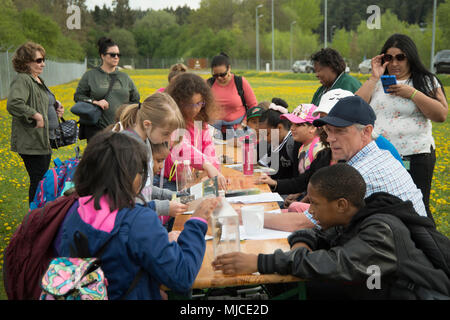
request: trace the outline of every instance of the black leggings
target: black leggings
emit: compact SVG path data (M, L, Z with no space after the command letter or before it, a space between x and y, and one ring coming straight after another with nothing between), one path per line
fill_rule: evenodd
M431 153L423 153L414 155L404 156L402 159L410 162L410 166L408 171L417 187L417 188L421 190L423 197L423 201L428 215L434 222L429 206L431 187L433 175L436 159L435 151L431 146Z
M43 177L49 168L51 158L51 154L45 155L29 155L19 154L23 160L30 179L29 194L29 204L33 201L38 185L40 181Z

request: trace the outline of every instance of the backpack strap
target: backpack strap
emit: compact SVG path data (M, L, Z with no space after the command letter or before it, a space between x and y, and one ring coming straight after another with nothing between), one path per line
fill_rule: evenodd
M213 77L211 77L207 79L207 83L208 83L210 87L212 87L215 81L215 78Z
M241 99L242 103L245 108L246 112L248 108L248 107L246 103L245 96L244 97L243 82L242 77L237 75L234 75L234 81L239 95Z
M74 234L74 243L76 248L70 245L70 253L72 257L76 256L82 258L87 258L92 256L89 252L89 243L88 239L85 234L77 230ZM141 278L144 274L144 269L140 268L138 272L126 292L120 299L122 300L126 298L134 289L139 282ZM110 242L115 236L113 235L100 247L94 255L94 257L101 257L103 254L106 248Z

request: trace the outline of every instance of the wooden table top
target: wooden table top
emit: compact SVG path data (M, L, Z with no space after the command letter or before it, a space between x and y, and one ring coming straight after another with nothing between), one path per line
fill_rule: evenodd
M258 273L232 276L225 275L220 271L214 271L211 264L214 259L212 240L206 241L206 250L203 262L200 270L194 283L193 288L207 288L231 286L250 285L272 283L295 282L302 281L301 279L290 275L266 274L262 275ZM272 239L268 240L244 240L240 242L240 252L257 254L262 253L267 254L272 253L277 249L281 249L287 251L290 249L287 239ZM258 185L254 183L254 179L260 174L255 172L254 176L244 176L242 172L228 168L222 165L221 172L230 182L228 189L233 190L253 188L258 188L263 192L270 192L269 185ZM190 217L190 215L179 215L175 220L173 230L183 231L184 224ZM279 209L279 205L275 202L269 203L262 203L254 205L263 205L266 211ZM215 145L217 150L223 148L228 150L227 154L233 154L233 149L235 158L239 153L239 149ZM239 214L242 204L232 204L233 207ZM211 234L209 228L207 234Z

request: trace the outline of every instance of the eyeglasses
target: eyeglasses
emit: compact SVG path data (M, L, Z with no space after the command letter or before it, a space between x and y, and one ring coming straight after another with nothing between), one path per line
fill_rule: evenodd
M226 71L224 73L214 74L211 76L216 79L217 78L222 77L222 78L227 76L229 70L227 66L227 68Z
M398 61L402 61L406 59L406 55L403 53L402 53L394 56L389 54L385 54L383 57L384 60L389 62L395 59Z
M204 101L199 102L194 104L189 104L186 106L193 107L199 107L203 108L206 104L206 102Z
M33 61L36 62L34 63L40 64L44 62L45 62L45 58L39 58Z
M120 59L121 55L120 53L106 53L106 54L111 56L113 58L119 57Z

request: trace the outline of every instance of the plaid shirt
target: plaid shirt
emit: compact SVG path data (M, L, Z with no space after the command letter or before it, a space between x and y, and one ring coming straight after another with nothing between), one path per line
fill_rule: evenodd
M366 184L366 197L377 192L387 192L405 201L410 200L419 216L427 216L426 210L422 198L422 193L415 185L410 175L397 159L393 157L389 151L379 149L374 140L361 150L346 163L357 169L364 179ZM316 222L309 213L305 211L307 217L316 224Z

